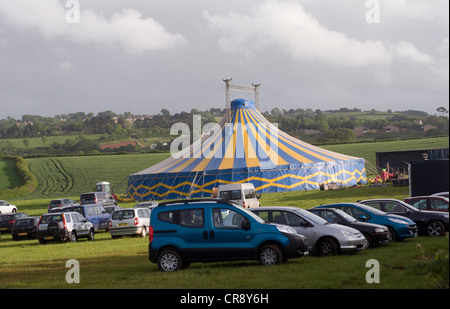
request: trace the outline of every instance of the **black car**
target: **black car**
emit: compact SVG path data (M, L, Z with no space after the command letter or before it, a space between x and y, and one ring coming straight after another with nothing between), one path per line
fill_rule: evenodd
M388 213L406 217L413 221L417 224L419 235L440 236L445 235L445 233L449 228L449 214L447 213L435 211L422 211L402 201L394 199L373 199L369 200L359 201L358 203L364 204Z
M14 213L1 215L0 216L0 233L8 232L8 233L12 231L12 228L16 220L21 219L19 218L29 217L29 215L25 213L19 212Z
M16 220L12 228L12 238L13 240L17 240L26 238L28 239L32 239L36 238L37 227L39 221L39 217L24 217L26 218L21 218Z
M352 217L343 211L339 209L333 208L319 208L315 209L308 209L313 213L321 217L329 222L343 225L351 227L358 230L363 234L367 241L367 245L366 248L372 248L373 246L377 246L389 243L391 240L391 235L387 227L382 225L365 222L361 222Z

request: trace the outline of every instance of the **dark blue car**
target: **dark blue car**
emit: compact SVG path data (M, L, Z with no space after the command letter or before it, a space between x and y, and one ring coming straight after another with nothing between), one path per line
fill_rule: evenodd
M417 225L411 220L404 217L384 212L369 206L357 203L338 203L334 204L323 205L312 208L335 208L340 209L360 221L378 224L386 226L390 232L392 241L401 241L407 238L413 237L417 237Z

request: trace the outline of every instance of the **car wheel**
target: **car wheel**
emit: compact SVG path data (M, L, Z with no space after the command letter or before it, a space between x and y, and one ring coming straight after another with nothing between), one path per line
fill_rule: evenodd
M365 249L372 248L373 244L372 245L372 240L370 236L371 235L365 234L367 233L362 233L366 240L366 244L363 248L363 250Z
M441 222L437 221L431 221L427 226L427 234L430 236L440 236L444 235L445 231L445 227L444 226Z
M77 236L75 232L76 231L72 231L72 233L70 235L68 240L71 242L76 242L77 240Z
M317 248L319 256L329 256L338 254L339 246L337 242L334 239L327 237L319 241L318 248Z
M165 249L159 256L157 261L158 267L161 271L172 272L172 271L176 271L182 268L182 261L181 257L178 252L172 249Z
M94 240L95 234L94 229L90 229L87 239L89 241L90 241Z
M147 233L147 230L145 226L144 225L141 231L140 236L141 237L146 237Z
M388 234L388 239L393 242L398 240L397 239L396 233L394 229L388 226L389 236Z
M266 266L270 265L281 264L283 260L283 256L281 251L279 247L275 245L270 244L262 247L259 253L258 259L260 263Z

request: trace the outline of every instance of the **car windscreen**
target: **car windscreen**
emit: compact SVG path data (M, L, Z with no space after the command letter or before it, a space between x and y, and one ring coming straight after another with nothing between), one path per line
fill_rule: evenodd
M134 218L135 214L133 209L132 211L131 209L129 210L123 210L115 211L112 216L112 219L115 220L131 219Z
M15 222L14 227L20 227L31 226L35 225L35 219L33 218L28 219L28 218L26 219L20 219Z
M62 214L56 214L54 215L49 215L43 216L41 220L40 219L40 224L48 224L52 222L58 222L62 221Z
M95 199L95 194L93 193L90 193L86 194L82 194L80 197L80 201L94 201Z
M300 215L305 219L318 224L325 225L323 224L328 224L328 221L327 221L319 216L308 211L301 209L296 209L293 211L297 213Z

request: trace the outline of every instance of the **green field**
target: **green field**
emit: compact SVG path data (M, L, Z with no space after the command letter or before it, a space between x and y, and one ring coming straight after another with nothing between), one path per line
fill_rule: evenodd
M17 176L15 162L11 160L1 159L0 157L0 192L4 190L13 188L21 185L20 179Z
M194 263L187 269L174 273L162 273L148 259L148 238L129 237L113 240L107 232L96 232L96 239L91 242L83 239L75 243L41 245L37 240L12 241L10 234L3 234L0 240L0 278L2 289L70 289L74 288L133 289L323 289L423 289L438 288L440 283L448 286L448 237L426 237L422 236L351 254L327 257L308 256L290 260L286 263L278 266L266 267L260 265L255 261L248 261L213 263ZM367 198L380 196L399 197L403 195L402 188L389 186L329 191L294 192L287 194L276 193L263 195L261 201L262 205L295 205L306 208L316 205L323 201L352 201L357 198ZM46 212L46 199L39 200L21 200L13 201L20 210L35 216ZM69 284L64 280L68 269L65 263L70 259L76 259L80 265L80 284ZM366 263L369 259L376 259L380 265L380 283L367 283L365 278L368 270ZM446 253L446 261L435 260L438 249ZM131 207L133 203L121 204L121 207Z
M38 240L13 241L8 233L0 236L0 286L5 289L69 289L73 288L138 289L339 289L421 289L439 288L442 283L448 290L448 254L449 242L447 237L419 237L356 253L322 258L311 256L290 260L285 264L272 267L264 267L253 261L204 264L194 262L190 268L171 274L159 272L156 265L148 262L148 239L128 237L112 240L108 232L98 232L93 243L83 239L76 243L39 245ZM96 182L106 180L112 182L119 194L125 192L128 175L153 165L168 157L170 154L135 154L125 155L36 158L27 160L31 170L39 180L39 187L32 195L23 198L8 201L18 206L19 210L33 216L39 216L46 212L49 199L59 197L71 197L78 200L80 192L91 191ZM409 195L408 187L394 187L390 185L327 191L319 190L264 194L260 201L263 206L276 205L288 205L306 208L329 203L381 197L402 199ZM365 157L369 162L374 162L375 151L448 147L448 138L438 138L420 140L328 146L324 148L355 156ZM66 263L71 258L80 262L80 284L69 284L64 280L68 270ZM380 262L380 283L370 284L366 282L365 275L369 269L365 265L370 258ZM444 266L436 257L437 250L444 250ZM120 207L132 207L135 203L120 203Z

